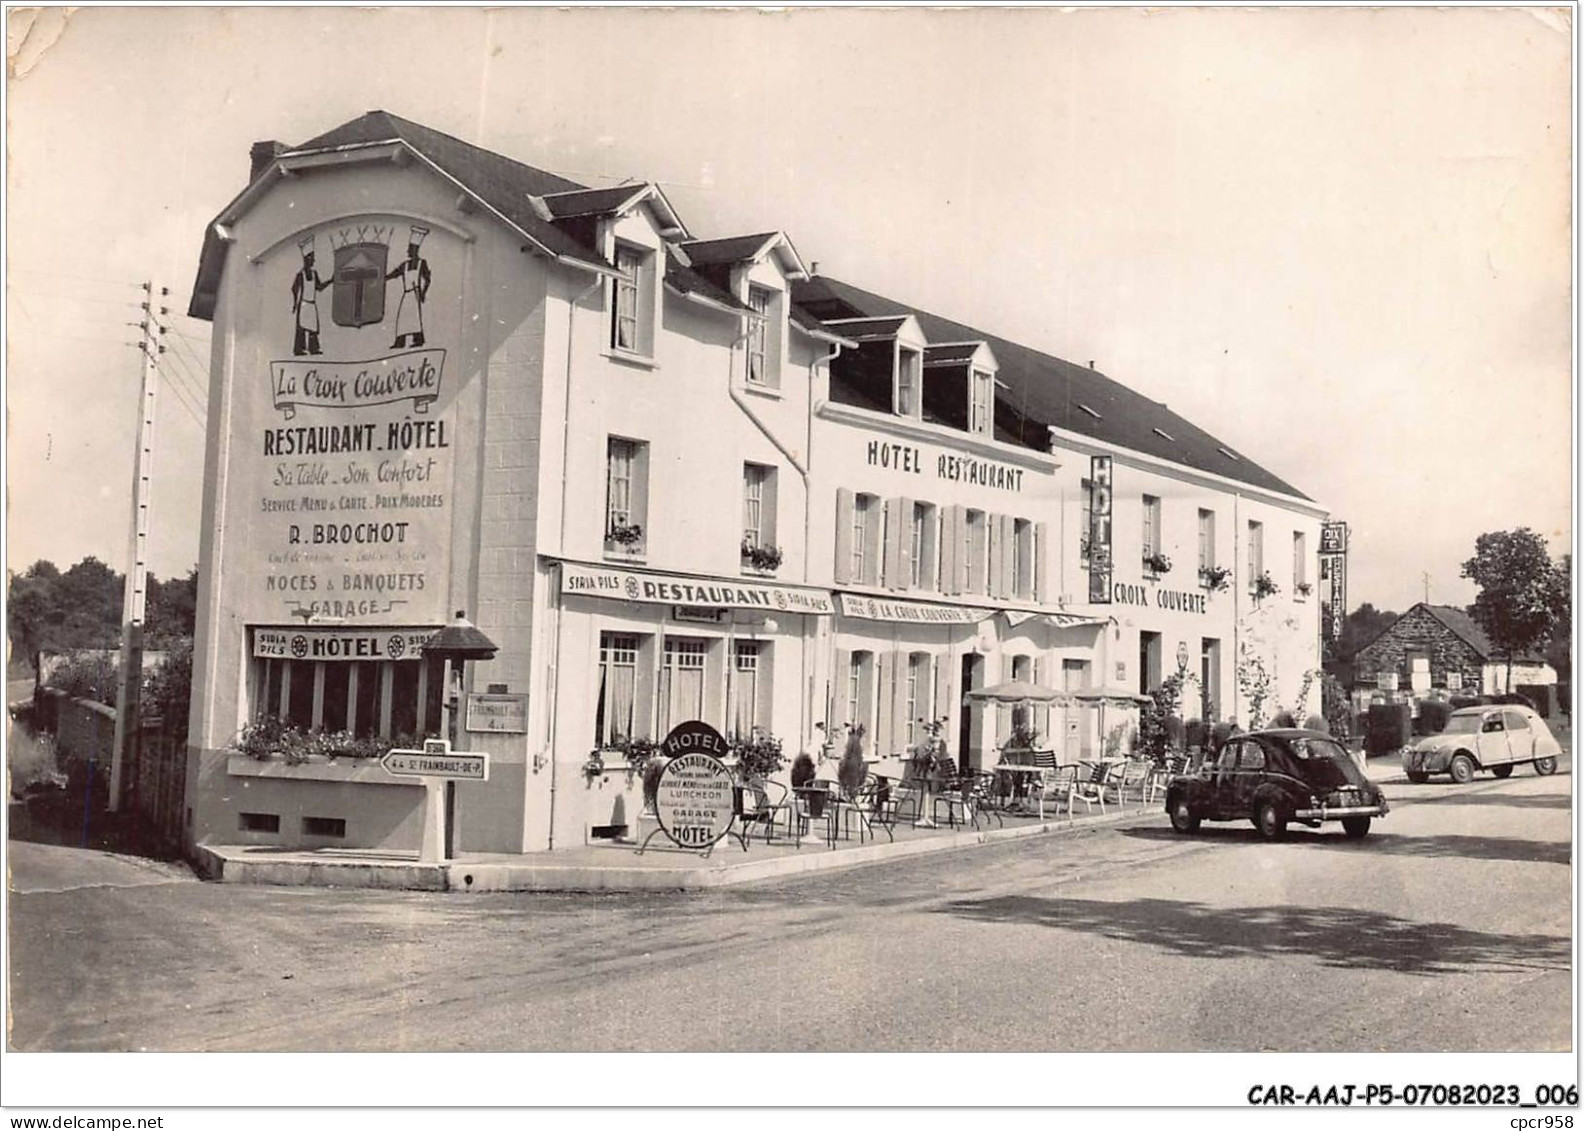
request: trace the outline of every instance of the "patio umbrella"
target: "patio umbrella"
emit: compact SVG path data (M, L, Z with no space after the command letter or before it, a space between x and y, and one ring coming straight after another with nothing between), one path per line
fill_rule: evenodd
M1067 693L1024 680L1012 680L972 690L967 693L966 698L977 701L989 701L1006 704L1016 704L1028 702L1048 703L1068 698Z

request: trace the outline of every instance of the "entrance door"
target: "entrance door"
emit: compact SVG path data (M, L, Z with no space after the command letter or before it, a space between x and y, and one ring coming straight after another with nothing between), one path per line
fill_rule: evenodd
M1139 637L1140 642L1139 663L1139 692L1148 695L1160 685L1162 678L1162 641L1160 633L1141 631Z
M962 657L961 684L964 697L961 711L957 763L960 771L981 764L981 749L979 736L982 729L980 714L981 709L972 701L965 698L968 692L983 686L983 657L969 652Z

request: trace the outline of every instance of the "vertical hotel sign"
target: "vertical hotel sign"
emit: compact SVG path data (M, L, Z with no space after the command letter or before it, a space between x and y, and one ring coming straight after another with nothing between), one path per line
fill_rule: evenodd
M319 226L260 263L261 358L256 372L238 372L233 431L242 438L231 466L247 519L248 552L240 601L245 619L264 626L322 621L369 626L441 623L446 621L456 420L453 411L455 374L446 371L448 349L460 333L457 241L401 219L362 218Z
M1112 507L1113 501L1112 480L1113 464L1109 455L1093 455L1091 459L1089 529L1087 533L1089 552L1089 602L1095 604L1110 603L1112 570Z
M1346 615L1346 597L1348 526L1345 522L1328 522L1322 524L1320 547L1322 569L1328 580L1328 616L1323 627L1328 639L1340 640Z

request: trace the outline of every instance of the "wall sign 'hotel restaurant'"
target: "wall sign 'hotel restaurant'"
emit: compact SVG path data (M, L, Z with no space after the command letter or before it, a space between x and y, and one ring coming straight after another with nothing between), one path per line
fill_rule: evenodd
M938 479L1018 492L1022 490L1023 470L991 460L942 452L933 457L933 466ZM867 441L866 459L869 466L921 474L929 462L917 446L897 442Z

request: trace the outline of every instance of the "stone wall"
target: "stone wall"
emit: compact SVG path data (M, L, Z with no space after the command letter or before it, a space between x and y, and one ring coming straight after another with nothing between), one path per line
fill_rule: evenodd
M1360 651L1355 658L1355 680L1359 683L1373 683L1379 674L1397 672L1403 689L1410 686L1410 669L1407 655L1410 650L1423 651L1429 655L1432 687L1446 687L1448 670L1462 672L1462 687L1471 694L1478 692L1482 684L1483 658L1468 644L1422 607L1415 607L1398 619L1384 635Z

